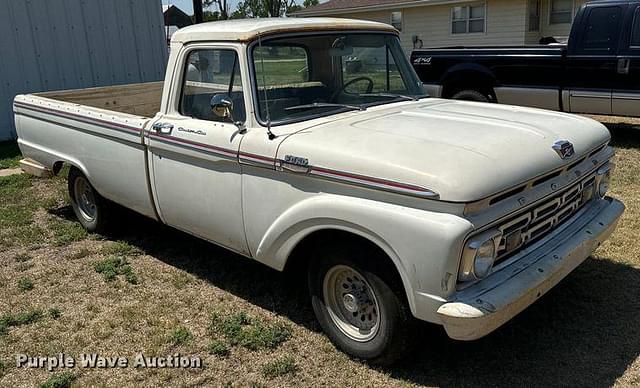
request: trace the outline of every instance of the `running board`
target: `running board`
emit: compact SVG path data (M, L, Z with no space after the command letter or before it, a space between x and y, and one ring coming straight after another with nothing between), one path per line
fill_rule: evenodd
M23 171L28 174L43 178L48 178L53 175L51 170L45 166L34 160L28 158L20 160L20 166Z

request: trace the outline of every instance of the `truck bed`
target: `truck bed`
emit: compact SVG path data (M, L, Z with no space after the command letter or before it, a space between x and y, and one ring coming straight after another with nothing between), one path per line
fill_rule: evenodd
M163 82L146 83L19 95L13 100L19 146L24 157L54 172L65 163L71 164L81 169L102 196L151 217L155 217L155 211L150 196L145 146L142 138L143 130L160 109Z
M143 83L91 88L60 91L55 91L31 94L35 96L103 109L112 111L146 117L152 117L160 110L163 82L153 82L151 83Z

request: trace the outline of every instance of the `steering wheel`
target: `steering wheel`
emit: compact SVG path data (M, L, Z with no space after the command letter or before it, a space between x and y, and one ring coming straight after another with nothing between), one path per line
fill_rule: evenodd
M374 84L374 82L371 78L363 76L362 77L358 77L353 79L349 81L332 94L330 101L335 101L336 97L340 94L344 92L348 87L355 83L363 81L367 81L368 85L366 91L367 94L372 92Z

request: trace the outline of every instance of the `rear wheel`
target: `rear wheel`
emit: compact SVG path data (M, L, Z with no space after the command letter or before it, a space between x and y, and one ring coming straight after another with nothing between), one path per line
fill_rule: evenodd
M352 356L379 365L387 365L396 361L406 354L414 340L416 323L407 305L402 287L385 266L379 264L388 259L376 251L353 247L339 247L318 253L309 267L309 286L314 312L325 333L338 348Z
M452 99L463 100L468 101L487 102L491 102L491 98L480 91L474 90L468 89L470 90L463 90L456 93L452 96Z
M107 228L108 209L109 205L108 201L98 194L84 174L78 168L71 168L68 175L68 189L72 207L74 212L80 223L88 232L102 232Z

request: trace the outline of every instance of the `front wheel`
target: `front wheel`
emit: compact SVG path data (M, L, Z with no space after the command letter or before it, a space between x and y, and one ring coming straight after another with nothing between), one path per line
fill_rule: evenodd
M72 207L75 214L81 225L89 232L94 233L101 233L106 229L109 209L107 210L109 204L93 187L89 181L79 169L75 168L71 168L68 175L68 189Z
M309 286L314 312L324 331L332 342L340 349L351 356L379 365L389 365L404 356L415 341L413 337L415 324L405 300L401 285L380 266L375 264L387 259L378 254L369 252L370 256L365 259L362 249L351 249L342 247L318 254L309 267Z

